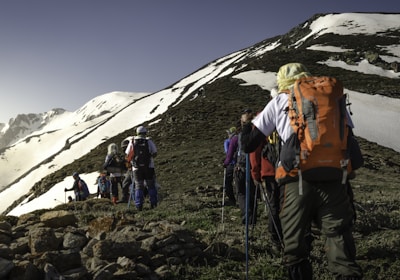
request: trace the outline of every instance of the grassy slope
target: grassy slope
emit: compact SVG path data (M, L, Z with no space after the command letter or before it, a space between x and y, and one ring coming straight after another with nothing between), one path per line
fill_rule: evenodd
M134 214L139 218L145 220L167 219L185 224L191 230L204 242L205 246L211 245L218 261L197 267L178 267L176 279L243 279L245 270L243 225L239 224L239 210L234 207L225 207L224 212L224 224L221 223L221 203L223 174L222 161L224 156L222 143L226 135L225 130L236 123L243 108L249 107L256 111L262 109L267 101L267 93L256 86L243 87L238 80L226 77L205 86L205 96L190 101L190 97L177 106L171 108L162 116L162 120L151 127L151 135L159 150L156 162L158 180L162 186L161 193L163 199L158 208ZM358 176L353 182L358 218L354 228L358 252L357 257L365 272L365 279L400 279L400 217L399 212L400 154L360 139L362 148L366 158L366 165L358 171ZM315 62L329 59L329 54L321 52L301 50L288 50L283 48L258 59L246 61L247 67L243 71L255 69L270 71L277 71L280 65L294 61L303 62L312 73L335 76L342 80L347 88L368 93L372 93L380 91L391 92L391 96L398 97L398 85L389 79L324 66ZM259 223L250 233L249 260L249 279L285 279L279 258L271 258L266 227L267 219L264 207L258 207ZM69 175L75 170L83 172L96 171L101 165L107 145L112 142L119 143L132 132L127 131L112 138L64 169L49 176L36 185L34 189L38 194ZM332 279L326 269L326 264L323 254L323 237L315 239L312 257L316 279ZM333 36L318 39L329 44L351 48L358 44L350 41L354 38L337 38ZM298 40L289 35L282 38L282 43L288 45ZM229 245L229 250L221 250L219 242ZM117 206L116 211L122 211L126 206ZM384 37L379 37L379 44L383 44ZM366 49L376 43L370 41Z
M206 88L206 98L183 102L179 109L172 109L158 126L154 127L155 141L159 143L160 152L157 161L158 176L166 196L164 201L159 207L164 216L181 222L185 221L188 227L199 233L199 237L208 244L221 241L243 252L245 248L244 241L243 227L239 222L238 208L226 207L224 211L224 231L221 224L221 188L223 177L222 160L224 156L222 146L226 128L232 125L238 119L240 110L245 107L257 108L261 104L265 103L265 93L256 87L238 87L237 81L222 81ZM362 149L366 158L365 167L358 171L358 177L353 181L358 213L358 219L355 226L355 235L357 244L359 261L365 271L366 279L396 279L395 275L399 275L400 261L399 237L400 227L398 188L400 179L399 172L400 155L394 151L360 139ZM263 206L259 207L260 223L251 231L250 250L250 271L251 279L284 279L284 274L279 259L271 258L266 228L267 217ZM229 275L226 279L241 279L245 270L244 259L238 262L222 257L216 266L186 269L185 280L195 276L200 279L224 279L221 275ZM317 279L330 279L323 255L323 237L316 238L312 257ZM233 87L228 89L227 82Z

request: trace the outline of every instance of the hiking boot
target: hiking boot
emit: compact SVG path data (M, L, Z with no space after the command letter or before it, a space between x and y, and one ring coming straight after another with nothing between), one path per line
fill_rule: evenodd
M224 202L224 206L236 206L236 201L234 200L228 199L230 200L228 200Z
M256 225L256 219L254 219L254 222L251 214L250 217L248 219L248 225ZM246 223L246 217L242 217L242 224L245 225Z
M335 278L338 280L359 280L363 278L360 276L339 276Z
M293 280L304 279L304 280L313 279L312 267L308 260L304 260L301 262L287 267L289 279Z

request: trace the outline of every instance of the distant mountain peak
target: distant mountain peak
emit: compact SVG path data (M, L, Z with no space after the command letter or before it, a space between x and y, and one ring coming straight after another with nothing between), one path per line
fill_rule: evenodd
M37 131L50 122L56 117L63 114L65 110L60 108L56 108L47 112L35 114L35 113L22 114L18 114L15 118L11 118L8 123L1 126L0 135L0 149L11 145L35 131Z

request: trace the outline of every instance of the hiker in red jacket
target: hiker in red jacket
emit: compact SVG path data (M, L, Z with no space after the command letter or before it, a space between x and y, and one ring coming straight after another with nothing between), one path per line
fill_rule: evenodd
M265 195L264 199L267 207L268 214L268 227L272 244L272 253L278 256L283 248L282 239L282 230L279 216L280 196L279 186L275 180L275 168L274 166L263 153L265 153L264 149L270 139L266 138L257 148L255 151L249 154L251 169L251 175L257 188L257 192L261 192L262 197Z

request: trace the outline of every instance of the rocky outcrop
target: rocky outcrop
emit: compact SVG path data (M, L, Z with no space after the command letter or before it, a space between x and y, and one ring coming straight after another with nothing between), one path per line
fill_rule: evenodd
M0 218L0 279L93 279L174 279L174 267L183 264L189 264L212 263L210 249L200 242L187 230L182 226L165 220L147 223L136 221L133 214L105 212L84 224L76 216L82 214L76 211L59 210L55 209L41 214L26 214L18 218L9 216Z

